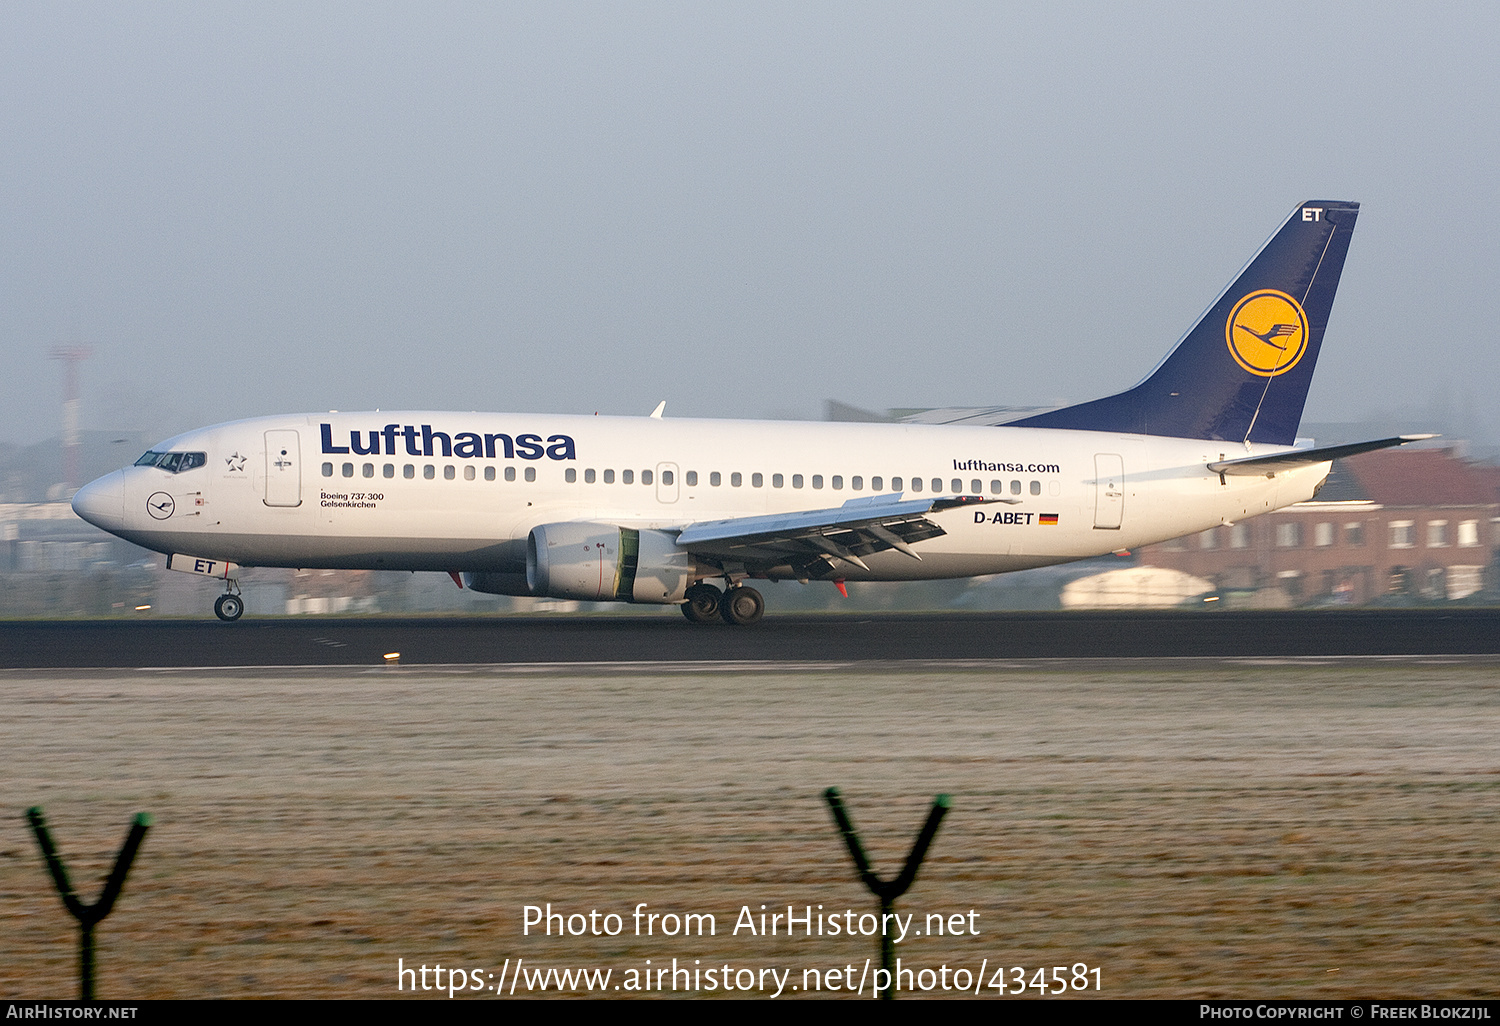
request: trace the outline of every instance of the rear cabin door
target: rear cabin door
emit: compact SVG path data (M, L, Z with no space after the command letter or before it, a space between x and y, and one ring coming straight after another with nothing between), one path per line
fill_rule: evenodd
M1122 523L1124 496L1123 457L1117 454L1096 454L1096 504L1095 529L1119 530Z
M265 432L266 451L265 504L274 507L298 507L301 503L300 445L298 432L294 430L273 430Z

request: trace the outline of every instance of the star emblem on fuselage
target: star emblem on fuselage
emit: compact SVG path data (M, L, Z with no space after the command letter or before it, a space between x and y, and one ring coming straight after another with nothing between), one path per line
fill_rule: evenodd
M230 472L240 472L244 470L247 457L240 454L236 450L233 454L226 458L226 463Z

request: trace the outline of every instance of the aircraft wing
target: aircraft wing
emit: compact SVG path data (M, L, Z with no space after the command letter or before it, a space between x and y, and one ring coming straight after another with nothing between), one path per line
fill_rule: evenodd
M1434 434L1413 434L1348 444L1301 449L1262 456L1254 456L1208 463L1208 469L1216 473L1240 476L1257 476L1278 470L1321 463L1362 453L1438 437Z
M926 499L903 499L901 493L849 500L836 508L708 521L692 524L681 532L677 543L696 557L719 564L737 564L751 570L790 565L801 577L825 576L839 560L867 570L862 557L887 549L896 549L913 558L921 558L911 545L947 533L928 514L958 507L1007 500L987 499L981 496L957 496Z

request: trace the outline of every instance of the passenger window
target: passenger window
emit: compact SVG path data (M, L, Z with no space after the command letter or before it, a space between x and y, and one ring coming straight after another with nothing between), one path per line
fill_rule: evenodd
M409 480L415 478L415 470L414 466L410 464L403 465L403 477Z
M613 469L605 469L603 476L603 482L607 484L613 484L615 480L615 473ZM509 477L508 477L508 479L514 479Z
M536 479L536 468L528 466L525 470L525 480L528 482L534 482Z
M456 475L455 468L451 465L445 465L443 472L444 480L454 480Z
M1041 482L1038 480L1033 480L1030 484L1030 493L1034 496L1039 496L1041 493Z
M932 491L936 493L943 490L941 479L931 479Z
M494 481L496 477L495 467L486 465L484 473L484 481Z
M999 480L992 480L990 488L992 494L1001 494L1003 491L1003 482Z
M698 483L698 476L696 471L688 471L685 476L685 480L688 487L696 487Z
M982 481L975 479L971 481L971 490L974 495L982 494Z
M816 489L822 489L824 484L823 475L812 475L812 487Z
M804 484L804 480L803 475L796 474L792 476L792 487L798 489L802 488Z
M674 483L674 476L673 472L669 470L662 471L662 484L665 486L672 486Z
M423 466L423 478L426 480L431 480L435 479L436 474L434 465L429 464Z
M383 477L387 479L392 479L395 475L395 467L391 464L384 464L382 468Z
M913 478L911 481L911 490L918 493L922 491L922 480L919 478Z
M863 490L863 480L862 476L855 476L851 478L851 489L857 491Z
M721 485L722 479L720 472L715 471L710 473L710 485L713 487L718 487Z
M959 479L952 479L951 484L951 491L956 494L963 492L963 482Z
M504 471L504 477L505 481L510 482L516 481L516 470L514 466L507 466Z
M374 465L370 463L366 463L362 465L362 477L367 478L374 478Z
M634 475L632 470L626 469L621 472L621 482L624 484L629 485L634 483Z
M576 469L572 468L568 468L565 472L565 481L568 483L576 483L577 477Z
M468 481L474 481L476 476L475 469L471 464L464 467L464 479Z
M1010 492L1014 495L1020 495L1022 491L1022 486L1020 480L1012 480L1010 484Z
M352 478L354 475L354 465L351 463L344 463L341 468L342 476L345 478Z
M772 475L772 486L777 489L784 487L784 478L782 474L778 473Z
M752 487L757 488L763 487L764 483L764 478L762 473L757 472L752 474L751 481Z
M644 485L652 485L654 481L653 471L648 469L642 471L641 478L641 483Z
M743 478L741 472L733 472L731 475L730 482L731 486L737 488L742 486L743 482Z
M327 477L333 477L333 464L330 462L326 462L322 464L322 476Z
M903 492L903 479L899 477L895 477L892 479L891 490L894 492Z
M876 476L871 479L871 486L872 490L878 492L883 490L883 477ZM899 490L899 485L894 486Z
M584 476L585 483L595 483L596 477L595 469L586 469Z

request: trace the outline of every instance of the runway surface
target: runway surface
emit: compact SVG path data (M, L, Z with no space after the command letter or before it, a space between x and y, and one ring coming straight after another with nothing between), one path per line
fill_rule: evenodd
M1119 612L773 616L752 627L694 626L677 616L529 616L429 618L248 618L232 625L209 621L16 621L0 624L0 669L372 665L399 651L402 665L715 661L828 663L1039 658L1118 658L1500 654L1500 610L1469 608L1454 610L1376 610L1293 612Z

